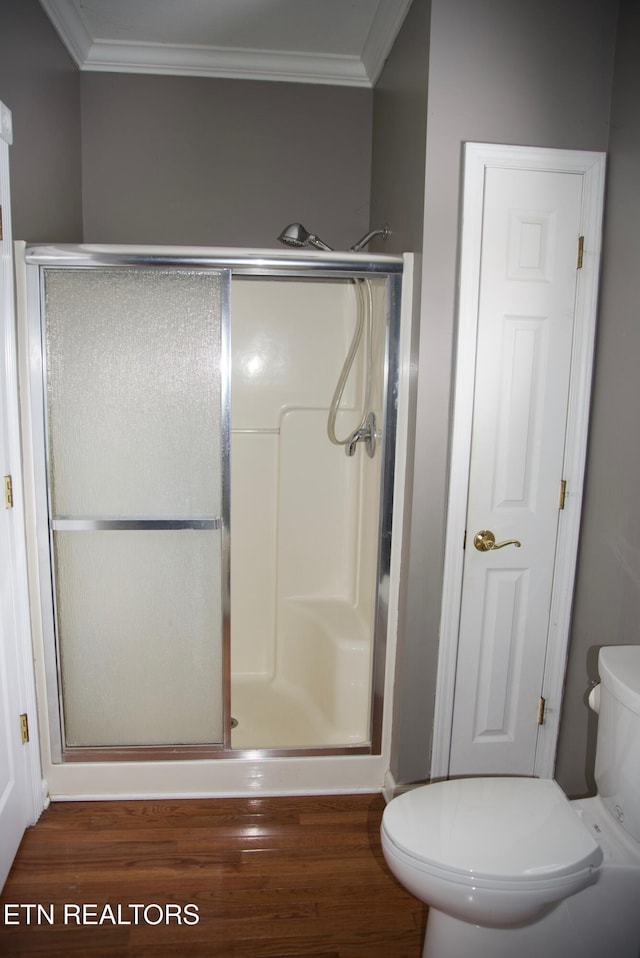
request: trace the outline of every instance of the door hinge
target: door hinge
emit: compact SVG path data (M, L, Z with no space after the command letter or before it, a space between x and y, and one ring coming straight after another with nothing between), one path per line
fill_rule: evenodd
M544 725L546 700L542 697L539 698L537 713L537 723L539 726Z
M27 713L22 713L20 716L21 738L23 744L29 743L29 734L28 717Z
M12 477L8 475L4 477L4 494L5 508L9 509L13 507L14 504L13 497Z
M584 242L584 236L579 236L578 241L577 269L583 269Z
M565 508L566 492L566 480L562 479L560 483L559 503L558 506L559 510L563 510Z

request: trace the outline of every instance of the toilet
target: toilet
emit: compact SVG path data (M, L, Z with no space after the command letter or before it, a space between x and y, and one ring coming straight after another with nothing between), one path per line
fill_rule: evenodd
M555 781L520 777L488 777L448 780L418 787L393 799L385 808L381 828L382 851L391 872L410 893L429 905L423 958L568 958L637 958L640 954L640 646L603 647L599 655L600 684L591 692L590 704L599 714L595 770L598 795L592 798L570 802Z

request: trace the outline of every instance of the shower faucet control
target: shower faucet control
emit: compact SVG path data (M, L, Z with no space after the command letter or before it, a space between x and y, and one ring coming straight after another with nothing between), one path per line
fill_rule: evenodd
M355 455L357 444L359 442L364 442L366 451L369 458L373 458L375 454L376 442L377 441L376 418L374 413L370 412L366 417L365 424L354 432L345 446L345 452L347 456L351 457Z

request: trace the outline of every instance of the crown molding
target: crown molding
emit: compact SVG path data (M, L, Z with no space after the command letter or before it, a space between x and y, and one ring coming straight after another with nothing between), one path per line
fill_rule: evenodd
M294 52L220 48L208 46L96 40L90 34L75 0L39 0L42 6L74 61L81 71L138 73L245 79L349 86L371 88L377 79L412 0L381 0L363 50L362 57Z
M377 9L376 14L363 49L361 59L371 87L375 85L411 5L412 0L395 0L391 2L387 0L382 0Z
M11 111L4 103L0 102L0 138L11 145L13 141L12 122L12 115Z
M370 80L360 59L356 57L323 55L307 55L296 53L235 49L227 49L190 45L95 41L90 48L80 69L91 72L121 72L227 78L370 87Z
M86 62L93 44L93 39L87 29L84 21L73 0L40 0L40 4L49 18L75 63L82 70Z

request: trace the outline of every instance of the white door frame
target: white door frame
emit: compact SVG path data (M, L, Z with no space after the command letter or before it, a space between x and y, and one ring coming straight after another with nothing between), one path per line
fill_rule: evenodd
M490 167L576 173L584 176L582 227L584 238L583 268L577 272L576 314L563 476L567 482L566 507L560 514L547 651L542 694L548 704L537 747L534 774L541 777L553 777L568 645L584 480L595 333L604 192L605 154L600 153L473 143L465 143L458 307L457 348L447 523L431 769L431 780L448 777L461 599L473 410L485 169Z
M8 468L12 477L13 499L8 550L11 561L11 585L15 633L7 639L14 642L18 674L8 678L16 684L20 711L27 714L29 725L29 742L23 745L20 758L26 785L28 806L25 810L25 821L29 824L35 823L47 803L46 788L42 778L39 748L38 722L28 588L19 404L17 373L17 342L14 289L14 260L11 239L11 217L8 156L12 138L12 112L0 101L0 202L3 208L3 251L0 264L2 275L0 310L0 335L2 342L0 354L5 360L0 373L0 394L4 408L4 423L8 453Z

